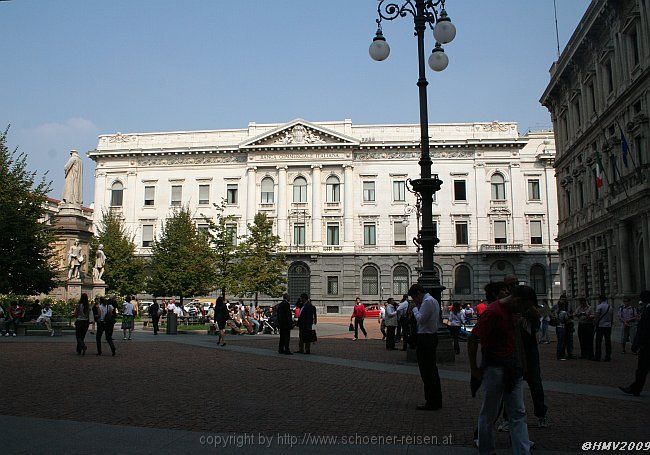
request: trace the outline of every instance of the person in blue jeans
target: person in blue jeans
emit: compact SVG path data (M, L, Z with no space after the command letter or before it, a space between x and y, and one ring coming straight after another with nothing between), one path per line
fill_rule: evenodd
M521 311L522 300L519 291L520 286L515 286L511 295L494 302L483 312L472 332L468 341L468 350L472 379L483 382L484 396L478 422L478 445L480 454L495 454L495 422L503 402L508 415L512 448L513 453L522 454L530 454L530 445L523 394L523 377L521 353L517 353L515 338L515 314ZM480 369L477 364L477 346L479 342L482 348L482 362Z

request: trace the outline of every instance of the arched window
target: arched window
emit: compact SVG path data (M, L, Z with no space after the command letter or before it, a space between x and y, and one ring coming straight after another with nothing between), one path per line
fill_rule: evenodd
M468 266L464 265L460 265L455 269L454 281L455 295L467 295L471 294L472 287L471 282L471 272Z
M273 179L269 177L265 177L261 182L261 204L274 204L274 183Z
M303 203L307 202L307 180L303 177L297 177L293 183L293 202L299 203Z
M530 284L533 289L537 294L538 298L546 294L546 275L545 268L538 264L531 266L530 273Z
M379 277L378 270L373 266L366 266L362 272L362 295L379 295Z
M494 173L491 179L491 200L506 200L505 191L505 180L502 174L498 173Z
M122 207L123 203L123 184L119 181L117 181L112 184L111 189L111 207Z
M339 178L333 175L328 177L326 181L326 201L330 203L336 203L340 202L340 183Z
M403 295L408 293L409 285L409 271L407 267L403 265L399 265L394 268L393 273L393 295L399 297Z

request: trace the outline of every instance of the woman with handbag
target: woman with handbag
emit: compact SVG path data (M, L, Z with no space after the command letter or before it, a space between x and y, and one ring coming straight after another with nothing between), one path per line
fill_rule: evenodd
M89 327L90 313L90 309L88 297L87 293L83 293L75 310L75 331L77 344L76 351L78 355L85 355L87 348L85 341L85 336Z

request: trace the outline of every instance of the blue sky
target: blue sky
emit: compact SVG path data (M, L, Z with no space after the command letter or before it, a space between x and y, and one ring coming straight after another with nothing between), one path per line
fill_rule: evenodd
M313 121L352 119L354 123L417 123L418 117L416 44L410 17L383 24L384 33L392 49L389 59L381 63L370 60L367 49L375 32L376 0L234 0L14 0L0 3L0 52L2 56L0 126L11 124L9 143L28 154L31 168L48 174L53 183L52 197L59 197L63 186L63 166L69 150L75 147L84 157L85 172L84 203L92 202L94 166L84 153L97 145L98 133L244 128L250 122L284 122L300 117ZM548 112L537 102L549 79L548 69L557 56L552 0L447 0L447 10L458 29L457 39L445 48L451 63L443 73L428 72L430 122L517 120L521 132L551 125ZM561 48L565 45L590 2L584 0L557 0ZM432 36L428 34L427 51L433 47Z

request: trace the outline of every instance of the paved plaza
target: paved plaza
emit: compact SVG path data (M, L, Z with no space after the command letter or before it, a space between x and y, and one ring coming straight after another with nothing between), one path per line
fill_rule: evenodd
M9 453L121 453L236 452L263 448L278 453L289 448L311 453L377 453L472 453L472 433L480 406L480 398L470 398L469 371L464 344L455 364L440 366L444 400L443 411L420 413L413 409L423 398L417 366L406 362L404 351L386 352L376 321L368 321L370 339L352 342L345 319L323 318L318 325L319 341L313 346L311 355L278 356L276 336L228 336L226 347L217 348L216 338L202 334L158 335L139 330L132 341L124 341L116 330L117 356L95 356L94 336L87 335L88 352L85 357L76 356L74 336L0 338L0 363L3 367L3 390L7 393L0 412L3 442ZM621 354L615 343L612 362L555 361L555 343L540 346L550 423L549 428L538 428L529 395L525 390L530 436L537 443L537 453L581 452L582 444L589 441L650 441L647 423L650 413L648 393L636 398L624 395L616 388L632 379L637 356ZM508 433L499 433L497 440L501 452L508 453ZM293 331L292 348L297 348L297 331ZM387 435L396 438L386 444Z

